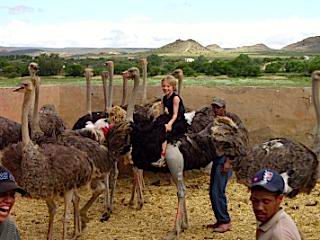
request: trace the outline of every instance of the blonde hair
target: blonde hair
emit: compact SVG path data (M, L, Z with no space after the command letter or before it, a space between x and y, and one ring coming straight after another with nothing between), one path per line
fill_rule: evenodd
M163 84L164 81L167 81L170 86L172 86L174 91L176 91L177 81L177 79L171 75L168 75L161 80L161 84Z

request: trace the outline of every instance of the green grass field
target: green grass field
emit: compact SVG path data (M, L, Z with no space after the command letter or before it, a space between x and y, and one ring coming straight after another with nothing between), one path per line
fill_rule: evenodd
M264 75L259 77L239 78L231 78L227 76L208 76L186 77L184 80L184 86L203 86L207 87L224 86L251 86L274 87L307 87L311 86L311 82L310 77L293 75L287 75ZM42 85L85 85L85 79L81 77L64 77L59 76L55 77L41 77L41 81ZM16 78L10 79L4 78L0 78L0 87L12 87L17 86L21 82L22 78ZM152 85L155 86L160 85L160 81L163 76L158 76L154 77L148 77L148 85ZM93 85L101 85L102 83L100 77L95 77L91 80ZM115 76L114 81L114 85L122 85L122 76ZM129 80L129 85L132 84Z

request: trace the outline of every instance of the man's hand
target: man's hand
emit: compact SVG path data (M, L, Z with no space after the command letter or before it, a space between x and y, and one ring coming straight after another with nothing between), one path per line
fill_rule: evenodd
M226 158L226 159L224 163L221 168L221 172L224 174L227 174L232 168L231 160L227 157Z

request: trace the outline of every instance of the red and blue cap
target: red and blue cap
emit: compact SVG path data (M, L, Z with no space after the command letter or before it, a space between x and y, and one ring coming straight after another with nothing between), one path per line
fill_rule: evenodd
M251 188L258 186L263 188L267 190L267 191L274 192L283 193L285 184L283 179L281 175L277 172L271 169L265 169L258 171L255 175L251 180Z

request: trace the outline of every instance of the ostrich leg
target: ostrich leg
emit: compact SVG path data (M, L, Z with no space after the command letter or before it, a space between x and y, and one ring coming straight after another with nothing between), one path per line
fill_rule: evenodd
M138 167L133 167L133 184L132 188L131 197L129 203L130 207L133 207L134 205L134 200L135 192L137 192L138 200L138 209L140 210L143 206L144 201L143 198L143 194L142 194L144 182L143 181L143 170L136 168Z
M54 217L56 213L57 207L54 201L52 200L54 199L47 199L46 202L48 208L49 214L49 225L48 229L47 240L52 240L53 238L53 225Z
M129 205L132 209L134 205L134 200L135 194L137 187L138 182L137 184L138 179L137 181L138 173L137 175L138 168L134 166L133 166L132 170L133 174L133 182L132 186L131 195L129 202Z
M77 191L75 191L73 197L74 215L74 234L73 239L77 239L80 236L81 232L81 224L80 217L79 212L80 214L80 207L79 209L80 203L80 198Z
M115 191L116 183L118 176L119 170L118 172L117 162L115 162L113 166L112 175L111 188L111 192L110 189L110 174L106 177L104 182L105 184L106 189L105 204L106 209L104 213L102 215L100 219L101 222L107 221L110 217L113 209L113 196Z
M93 190L92 196L91 197L86 204L82 207L80 211L81 221L81 227L83 230L86 226L86 224L89 220L87 216L87 213L89 209L91 206L101 194L105 191L107 191L107 195L108 195L109 187L105 186L101 181L96 181L91 183L91 187ZM94 185L96 186L93 186Z
M179 150L178 147L171 144L168 144L166 152L166 160L174 182L175 182L177 189L178 203L178 207L175 222L175 228L167 235L165 239L173 239L179 236L182 230L188 228L188 223L186 205L185 194L186 188L184 182L183 176L184 162L183 156Z
M64 193L64 213L63 230L63 235L62 239L64 240L67 239L67 227L69 220L68 222L69 212L69 208L72 202L73 196L73 190L71 190Z
M119 173L118 166L118 162L116 162L118 161L114 162L113 169L113 174L111 184L110 201L110 206L109 206L111 213L113 209L113 202L116 186L117 181Z

